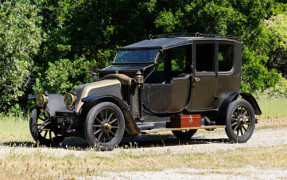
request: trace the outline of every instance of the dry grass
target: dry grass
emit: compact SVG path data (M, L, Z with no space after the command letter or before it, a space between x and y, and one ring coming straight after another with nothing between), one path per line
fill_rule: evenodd
M34 142L29 130L29 122L28 118L18 117L0 117L0 145L7 144L22 143L29 143Z
M287 118L287 98L269 98L263 97L259 99L257 99L257 100L262 112L262 114L261 118L265 119L276 118Z
M160 171L172 168L187 168L204 169L209 168L213 169L224 168L240 168L248 166L254 166L262 169L283 168L287 169L287 145L282 145L281 146L254 148L243 148L234 150L200 153L174 154L170 151L147 153L133 153L133 151L126 151L122 149L117 150L117 153L108 154L106 151L105 154L91 150L76 153L78 152L57 155L53 153L32 149L33 153L29 153L29 149L23 148L22 150L12 149L7 150L8 152L0 155L0 178L4 177L8 179L29 179L33 178L38 179L56 179L54 178L68 179L77 177L98 176L105 172L141 171Z

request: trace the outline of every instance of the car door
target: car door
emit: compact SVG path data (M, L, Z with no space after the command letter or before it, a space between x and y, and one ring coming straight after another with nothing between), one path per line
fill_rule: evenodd
M218 108L221 103L227 95L233 92L239 92L240 89L241 73L242 44L240 43L236 43L225 41L222 41L218 42L218 54L217 58L218 62L217 88L216 95L218 97L218 101L215 103L214 108Z
M190 66L191 62L191 45L186 46L178 47L163 52L160 54L159 59L162 58L163 71L157 71L148 76L143 86L141 100L142 98L142 109L154 113L162 114L173 113L178 113L182 111L186 106L189 101L190 93L190 79L191 70Z
M217 74L216 70L217 65L217 61L215 61L215 57L217 57L216 44L214 41L197 41L193 43L192 51L193 51L192 55L193 71L193 80L192 85L191 98L187 108L187 110L191 111L195 111L209 109L213 108L214 102L217 98L215 95L217 86Z

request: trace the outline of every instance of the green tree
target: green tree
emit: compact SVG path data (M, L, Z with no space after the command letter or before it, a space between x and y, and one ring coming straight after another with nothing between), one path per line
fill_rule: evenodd
M52 0L42 0L38 2L41 8L41 14L43 17L43 28L47 35L47 40L42 44L40 52L34 62L36 67L33 73L33 93L37 93L42 91L51 92L64 92L69 91L79 82L84 83L91 82L92 72L98 72L98 70L107 66L112 62L116 48L148 37L155 27L153 22L155 17L153 13L153 2L146 1L136 1L132 0L118 1L111 0L103 1L79 0L81 1L67 0L54 1ZM73 71L78 72L77 79L72 77L72 70L70 73L63 72L66 69L52 68L53 65L58 64L65 65L67 61L71 64L79 63L73 67ZM69 85L58 85L52 84L50 80L53 79L52 82L62 82L63 77L59 76L55 76L55 74L60 75L62 72L65 76L69 74ZM84 65L85 71L81 71ZM53 69L53 73L50 72Z
M29 1L21 2L12 1L14 2L6 2L0 3L0 98L0 111L4 111L9 112L13 106L20 107L16 105L19 99L19 97L23 95L30 82L31 71L33 67L33 57L39 52L39 48L43 39L43 34L41 26L42 18L38 14L39 11L36 5L29 4Z
M270 58L268 61L267 65L269 69L274 69L274 68L278 69L282 74L283 72L283 76L287 77L287 13L283 13L276 16L273 16L267 20L264 21L264 22L266 26L270 31L274 37L274 42L268 46L272 46L272 51L269 52L269 56Z
M275 69L268 69L265 64L271 59L270 54L277 51L271 44L277 45L278 38L276 36L271 30L272 28L267 29L263 22L282 9L277 3L271 0L247 0L243 1L235 0L230 1L228 0L215 1L211 0L196 0L186 3L185 5L174 8L170 8L168 11L164 9L159 12L158 17L155 21L156 27L161 29L164 32L199 32L215 34L232 35L239 36L242 40L244 44L243 53L243 63L242 90L250 92L257 90L263 90L266 88L274 86L279 82L280 76ZM281 56L284 53L280 53Z

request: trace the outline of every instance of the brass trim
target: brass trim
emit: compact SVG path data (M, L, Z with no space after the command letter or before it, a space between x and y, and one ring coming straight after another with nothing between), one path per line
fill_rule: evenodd
M134 79L127 76L128 75L122 74L110 74L105 76L101 79L106 80L118 80L122 83L120 84L128 85L132 85L132 82Z
M66 107L70 107L73 106L73 105L75 101L75 96L71 93L66 93L64 96L64 103ZM68 105L65 104L65 99L67 95L70 95L72 98L72 102Z
M36 100L36 105L39 107L44 107L47 102L47 98L43 93L39 93L38 95L37 93ZM39 106L37 102L39 101L37 100L41 95L43 98L43 103L40 105Z
M84 103L80 100L88 96L88 92L89 93L91 89L96 88L98 88L111 85L120 84L120 81L116 79L112 79L114 80L104 80L96 82L90 85L85 87L83 91L77 107L75 112L78 113L80 110L83 104Z
M197 127L181 128L170 128L162 129L152 130L142 131L142 133L144 133L148 134L161 132L168 131L179 131L183 130L198 129L213 129L220 128L224 128L227 126L203 126L201 127Z

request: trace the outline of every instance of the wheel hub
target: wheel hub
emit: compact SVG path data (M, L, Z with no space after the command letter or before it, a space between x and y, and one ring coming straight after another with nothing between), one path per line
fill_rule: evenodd
M242 125L246 124L246 121L244 117L240 116L239 118L238 125L240 126L244 126Z
M112 128L111 124L106 122L106 124L105 122L102 126L102 130L107 133L108 132L112 129Z

